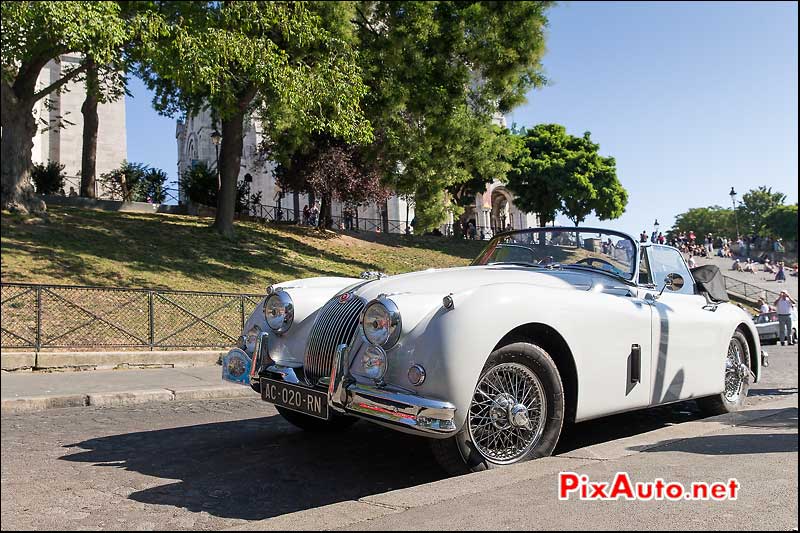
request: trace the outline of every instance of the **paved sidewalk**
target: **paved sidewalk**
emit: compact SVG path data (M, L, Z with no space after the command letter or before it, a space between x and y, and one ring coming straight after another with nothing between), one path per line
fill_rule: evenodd
M758 264L758 270L754 273L734 271L730 269L734 259L715 257L711 258L705 258L699 257L695 258L698 265L714 264L719 267L724 275L737 280L754 285L763 289L775 292L786 290L796 299L798 298L798 278L789 275L787 270L786 282L778 282L774 281L775 274L771 274L763 271L763 265Z
M555 457L546 458L503 469L458 477L244 524L231 529L264 530L442 530L583 530L591 523L591 529L636 530L796 530L798 525L798 483L797 396L764 403L746 411L677 425L623 439L594 445ZM734 477L740 486L736 501L647 500L586 501L575 498L559 502L557 490L558 472L572 472L589 477L589 481L611 483L618 472L628 472L632 482L679 482L686 488L694 482L725 482Z
M2 373L0 395L3 413L36 411L49 408L95 405L125 405L155 401L247 397L256 397L251 388L223 382L221 378L221 367L216 365L207 367L95 371L60 373Z

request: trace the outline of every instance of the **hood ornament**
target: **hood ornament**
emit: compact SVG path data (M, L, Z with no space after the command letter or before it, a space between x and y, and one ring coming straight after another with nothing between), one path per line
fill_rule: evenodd
M360 274L360 278L363 279L370 280L387 278L389 276L384 273L376 271L365 271Z

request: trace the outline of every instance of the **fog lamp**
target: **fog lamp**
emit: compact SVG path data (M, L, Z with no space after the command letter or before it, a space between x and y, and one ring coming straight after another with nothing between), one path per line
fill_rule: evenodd
M387 366L387 360L385 351L380 346L370 345L364 352L361 357L361 362L364 373L367 377L377 381L382 379L385 374Z

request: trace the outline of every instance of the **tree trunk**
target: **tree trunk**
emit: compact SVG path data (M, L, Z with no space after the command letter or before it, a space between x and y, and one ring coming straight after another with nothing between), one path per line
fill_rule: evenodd
M2 138L0 152L1 166L0 195L0 203L3 209L26 214L30 213L37 214L44 213L46 209L44 202L36 196L30 177L31 175L33 139L37 131L36 122L33 115L33 104L21 103L17 102L13 105L7 105L7 98L3 97L2 124Z
M321 205L320 214L319 227L329 229L332 227L331 204L331 197L328 195L322 195L322 201Z
M297 222L300 220L300 197L299 192L295 191L293 193L293 197L294 221Z
M218 200L215 220L212 226L217 232L228 238L232 238L234 234L233 222L235 213L237 192L237 182L240 168L243 145L243 125L245 114L243 109L221 121L222 133L220 156L220 188L218 192Z
M80 195L89 198L95 198L96 161L98 129L99 122L98 111L98 96L97 69L93 60L90 55L86 60L88 64L86 78L86 96L81 108L84 119L83 134Z
M381 205L380 209L383 229L384 234L389 233L390 227L389 229L388 208L388 200L384 200Z

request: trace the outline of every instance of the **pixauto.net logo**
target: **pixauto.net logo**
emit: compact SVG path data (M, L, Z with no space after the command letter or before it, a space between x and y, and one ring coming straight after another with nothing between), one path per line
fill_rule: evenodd
M568 500L574 498L593 501L602 500L617 500L621 498L628 500L670 500L675 501L684 500L713 501L736 500L740 486L734 477L724 482L694 482L687 488L680 482L667 482L660 478L650 481L633 483L627 472L618 472L612 482L601 482L591 481L589 476L570 472L560 472L558 479L558 494L559 500Z

